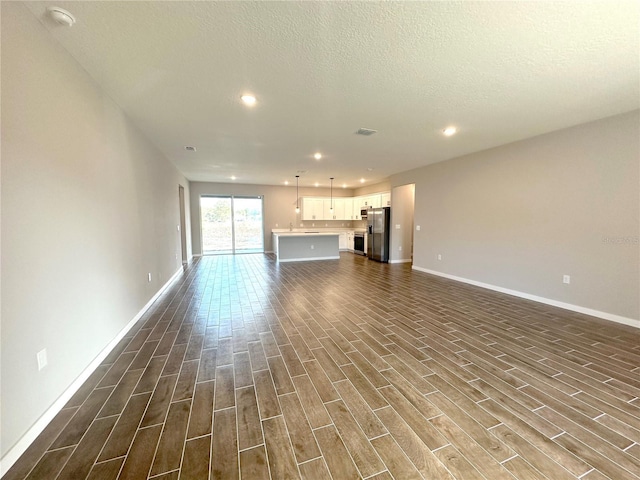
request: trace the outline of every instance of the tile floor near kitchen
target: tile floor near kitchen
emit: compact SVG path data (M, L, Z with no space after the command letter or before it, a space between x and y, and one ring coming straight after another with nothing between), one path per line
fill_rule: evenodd
M9 472L4 479L251 479L455 478L464 479L640 479L640 330L412 271L408 265L379 264L347 253L337 261L278 264L268 255L204 257L194 262L122 341Z

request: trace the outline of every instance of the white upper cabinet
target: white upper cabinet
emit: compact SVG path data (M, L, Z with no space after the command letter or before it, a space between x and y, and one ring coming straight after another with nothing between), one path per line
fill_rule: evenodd
M333 197L333 212L330 211L331 207L331 197L302 197L301 201L302 215L302 220L310 221L331 220L361 220L361 208L374 208L390 206L390 192L382 192L384 193L372 194L355 197Z
M362 197L362 206L369 208L379 208L381 205L381 194L371 194L366 196Z
M344 206L344 219L347 220L354 220L353 207L353 198L351 197L345 197L343 198Z
M333 209L334 207L333 215L330 216L329 219L336 220L344 220L348 219L346 214L345 203L345 199L338 197L339 198L333 197Z
M331 203L331 199L329 198L325 198L324 201L324 209L323 220L333 220L333 216L335 215L335 210L332 213L331 208L332 204ZM333 201L333 205L334 209L335 209L335 198Z
M364 206L364 202L363 197L353 197L353 220L361 220L361 210Z
M324 198L306 197L302 197L302 220L324 220Z

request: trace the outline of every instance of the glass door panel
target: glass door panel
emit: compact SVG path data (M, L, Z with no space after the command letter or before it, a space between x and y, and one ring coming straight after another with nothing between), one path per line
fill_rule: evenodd
M234 236L236 253L263 252L264 249L263 244L264 239L263 230L262 205L263 206L262 198L233 197Z
M263 214L263 201L261 197L224 197L204 196L200 198L202 235L202 254L258 253L264 252Z
M203 254L233 253L232 200L230 197L201 197L200 201L201 205L202 245Z

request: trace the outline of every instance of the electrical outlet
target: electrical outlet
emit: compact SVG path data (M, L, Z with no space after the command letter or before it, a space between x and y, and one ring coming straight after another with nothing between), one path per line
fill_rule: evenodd
M402 246L399 246L398 249L400 251L402 251Z
M178 255L176 252L175 257L176 261L178 259Z
M443 255L439 254L438 253L437 258L440 262L442 260L442 256Z
M37 353L37 357L38 369L39 371L43 369L48 363L47 357L47 353L46 348Z
M563 275L563 283L566 284L570 284L570 275Z
M310 248L312 250L314 250L315 247L313 246L315 245L311 245Z
M416 225L416 230L418 231L422 230L421 229L420 225Z
M279 226L277 222L275 225L276 228Z
M148 282L151 282L152 280L151 273L148 273Z

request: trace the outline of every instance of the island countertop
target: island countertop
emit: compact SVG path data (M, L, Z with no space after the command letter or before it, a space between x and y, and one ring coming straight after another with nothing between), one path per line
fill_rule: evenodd
M338 236L341 234L337 232L327 232L311 231L306 232L273 232L273 236L282 236L293 237L300 236L304 237L311 236Z

